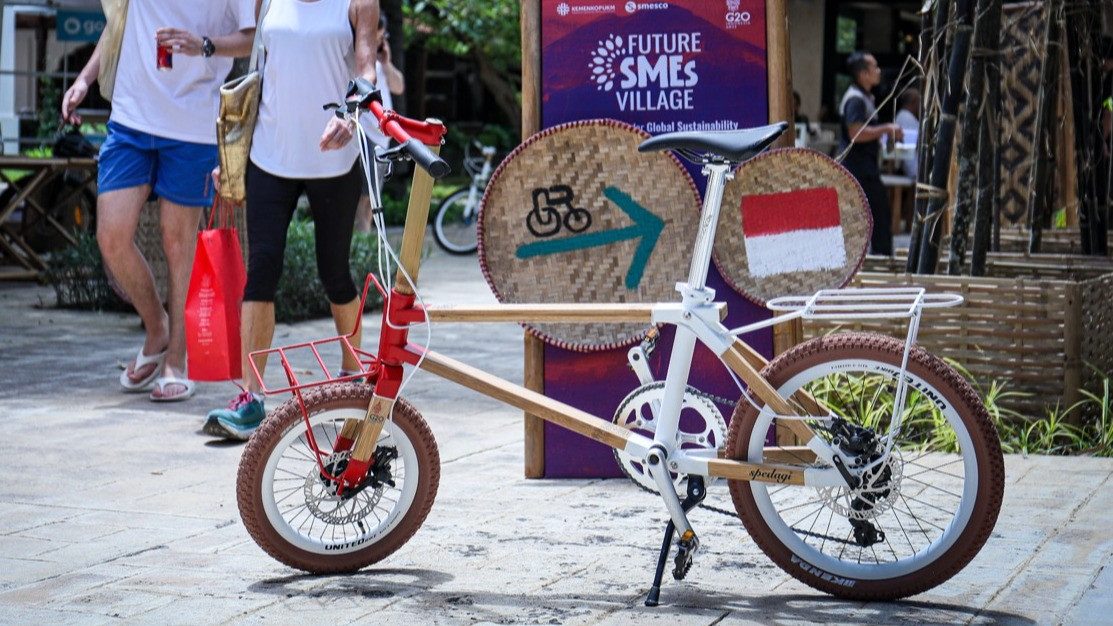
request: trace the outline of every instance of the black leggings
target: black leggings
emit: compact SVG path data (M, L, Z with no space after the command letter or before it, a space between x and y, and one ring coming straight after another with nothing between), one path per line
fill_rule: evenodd
M353 300L358 293L351 276L349 258L355 213L360 193L360 172L357 164L346 174L332 178L310 179L293 179L274 176L249 163L246 175L246 216L249 252L247 279L244 295L244 301L273 302L282 270L287 231L302 191L308 196L315 226L315 245L318 273L330 303L345 304Z

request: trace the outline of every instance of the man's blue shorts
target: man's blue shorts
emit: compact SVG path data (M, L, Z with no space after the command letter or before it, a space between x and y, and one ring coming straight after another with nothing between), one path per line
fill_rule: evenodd
M110 121L108 125L108 135L100 151L98 161L98 192L102 193L149 184L155 195L181 205L193 207L211 205L213 200L213 187L210 175L219 158L216 145L187 142L159 137Z

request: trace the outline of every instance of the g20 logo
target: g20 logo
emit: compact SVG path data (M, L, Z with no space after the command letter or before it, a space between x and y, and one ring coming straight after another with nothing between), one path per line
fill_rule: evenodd
M751 20L751 13L747 11L731 11L726 13L725 17L727 23L731 26L748 25Z

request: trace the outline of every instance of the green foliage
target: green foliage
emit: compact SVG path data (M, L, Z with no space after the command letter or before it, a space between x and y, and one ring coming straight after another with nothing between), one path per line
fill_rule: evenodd
M1100 393L1083 390L1084 399L1064 409L1058 405L1048 409L1044 417L1026 416L1000 405L1006 398L1027 395L1020 392L1006 390L1006 383L993 380L988 391L983 390L969 372L955 366L976 388L997 428L1003 451L1007 453L1069 455L1083 454L1106 457L1113 456L1113 406L1110 401L1110 384L1108 374L1095 370L1100 381Z
M293 322L327 316L330 312L329 302L317 274L314 237L315 229L313 222L295 218L288 229L283 272L276 291L275 304L276 322ZM358 289L362 289L367 274L377 268L378 246L374 234L356 232L353 237L350 256L353 278ZM378 292L371 288L365 310L370 310L382 303Z
M1003 406L1008 399L1028 395L1008 389L1003 381L992 381L986 389L960 364L950 361L951 365L970 381L985 404L991 420L996 425L1004 453L1067 455L1083 454L1107 457L1113 456L1113 394L1108 375L1095 369L1100 381L1100 392L1083 391L1085 399L1065 409L1058 406L1049 408L1045 417L1033 418ZM817 381L808 391L838 416L853 416L853 422L872 428L887 429L888 411L894 402L890 377L864 374L856 376L841 376ZM957 452L957 445L953 430L946 427L945 419L932 402L913 389L908 389L902 438L916 448L945 452Z
M42 100L38 113L38 125L37 138L47 143L51 142L61 126L61 84L47 77L40 77L40 83L42 87Z
M130 310L130 306L116 296L105 275L101 255L94 235L85 232L75 233L77 244L60 249L51 255L45 276L47 281L55 290L58 307L86 310L112 310L117 311Z
M486 0L480 3L469 0L406 0L403 9L407 24L406 41L428 51L442 51L474 61L477 75L513 128L521 127L521 56L519 10L519 2L512 0Z
M387 226L400 226L404 225L408 205L407 198L403 197L397 197L385 191L382 197L384 219Z
M482 2L471 0L408 0L403 7L407 28L406 41L422 40L427 50L444 51L457 56L470 56L477 51L489 58L498 70L507 72L520 70L520 37L519 2L512 0L486 0Z

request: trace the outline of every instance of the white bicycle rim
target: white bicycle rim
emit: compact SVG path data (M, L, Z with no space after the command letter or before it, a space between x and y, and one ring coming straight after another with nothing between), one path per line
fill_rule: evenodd
M448 209L454 204L459 204L467 212L467 200L470 194L469 189L461 189L449 196L441 206L444 210L438 210L434 223L438 241L447 248L456 252L470 252L476 250L478 243L477 237L478 215L478 209L474 208L471 215L472 223L467 226L459 222L450 223L446 226L444 222ZM478 203L481 192L476 192L476 203ZM456 233L449 233L453 230L460 231ZM467 237L460 236L461 234L468 235Z
M263 508L270 524L285 541L298 548L316 554L345 554L368 547L395 528L412 505L416 495L420 469L415 448L401 427L391 421L386 424L377 445L396 446L399 457L391 462L392 475L397 487L384 486L375 492L369 488L344 502L324 499L324 505L336 504L334 511L343 511L343 507L366 509L366 514L348 523L332 523L313 513L305 495L305 482L319 477L319 469L306 437L303 422L298 422L283 436L269 456L262 477ZM339 408L315 413L310 419L318 446L325 452L329 451L345 419L363 419L365 411L357 408Z
M793 529L783 517L791 510L783 505L798 509L793 518L804 518L804 506L790 502L815 493L818 503L818 491L805 487L789 487L753 482L749 485L762 517L783 544L806 563L832 575L861 580L890 579L920 570L945 554L971 520L978 486L977 462L971 437L952 404L941 394L919 377L907 371L910 389L931 390L945 407L940 411L954 432L961 455L938 453L905 452L902 491L892 509L879 518L887 534L886 542L869 548L843 547L844 554L858 554L859 560L874 559L872 563L866 564L832 556L822 549L825 545L834 551L834 545ZM871 359L856 358L826 362L808 368L784 383L777 391L785 398L806 383L830 374L852 372L886 374L896 379L900 368ZM774 416L763 410L751 434L748 450L748 459L761 459L765 441L756 433L768 433ZM930 496L943 496L957 503L946 521L939 519L942 515L929 504L919 500L928 489L933 490ZM961 489L945 491L916 477L927 472L936 472L941 480L962 481ZM930 542L925 535L923 546L913 545L912 538L933 530ZM916 518L914 508L931 516L930 524ZM910 528L902 525L897 513L909 513L906 522L915 524ZM908 550L908 555L897 553L896 547ZM920 492L905 494L914 488ZM962 476L956 477L961 466ZM894 530L901 536L892 537Z

